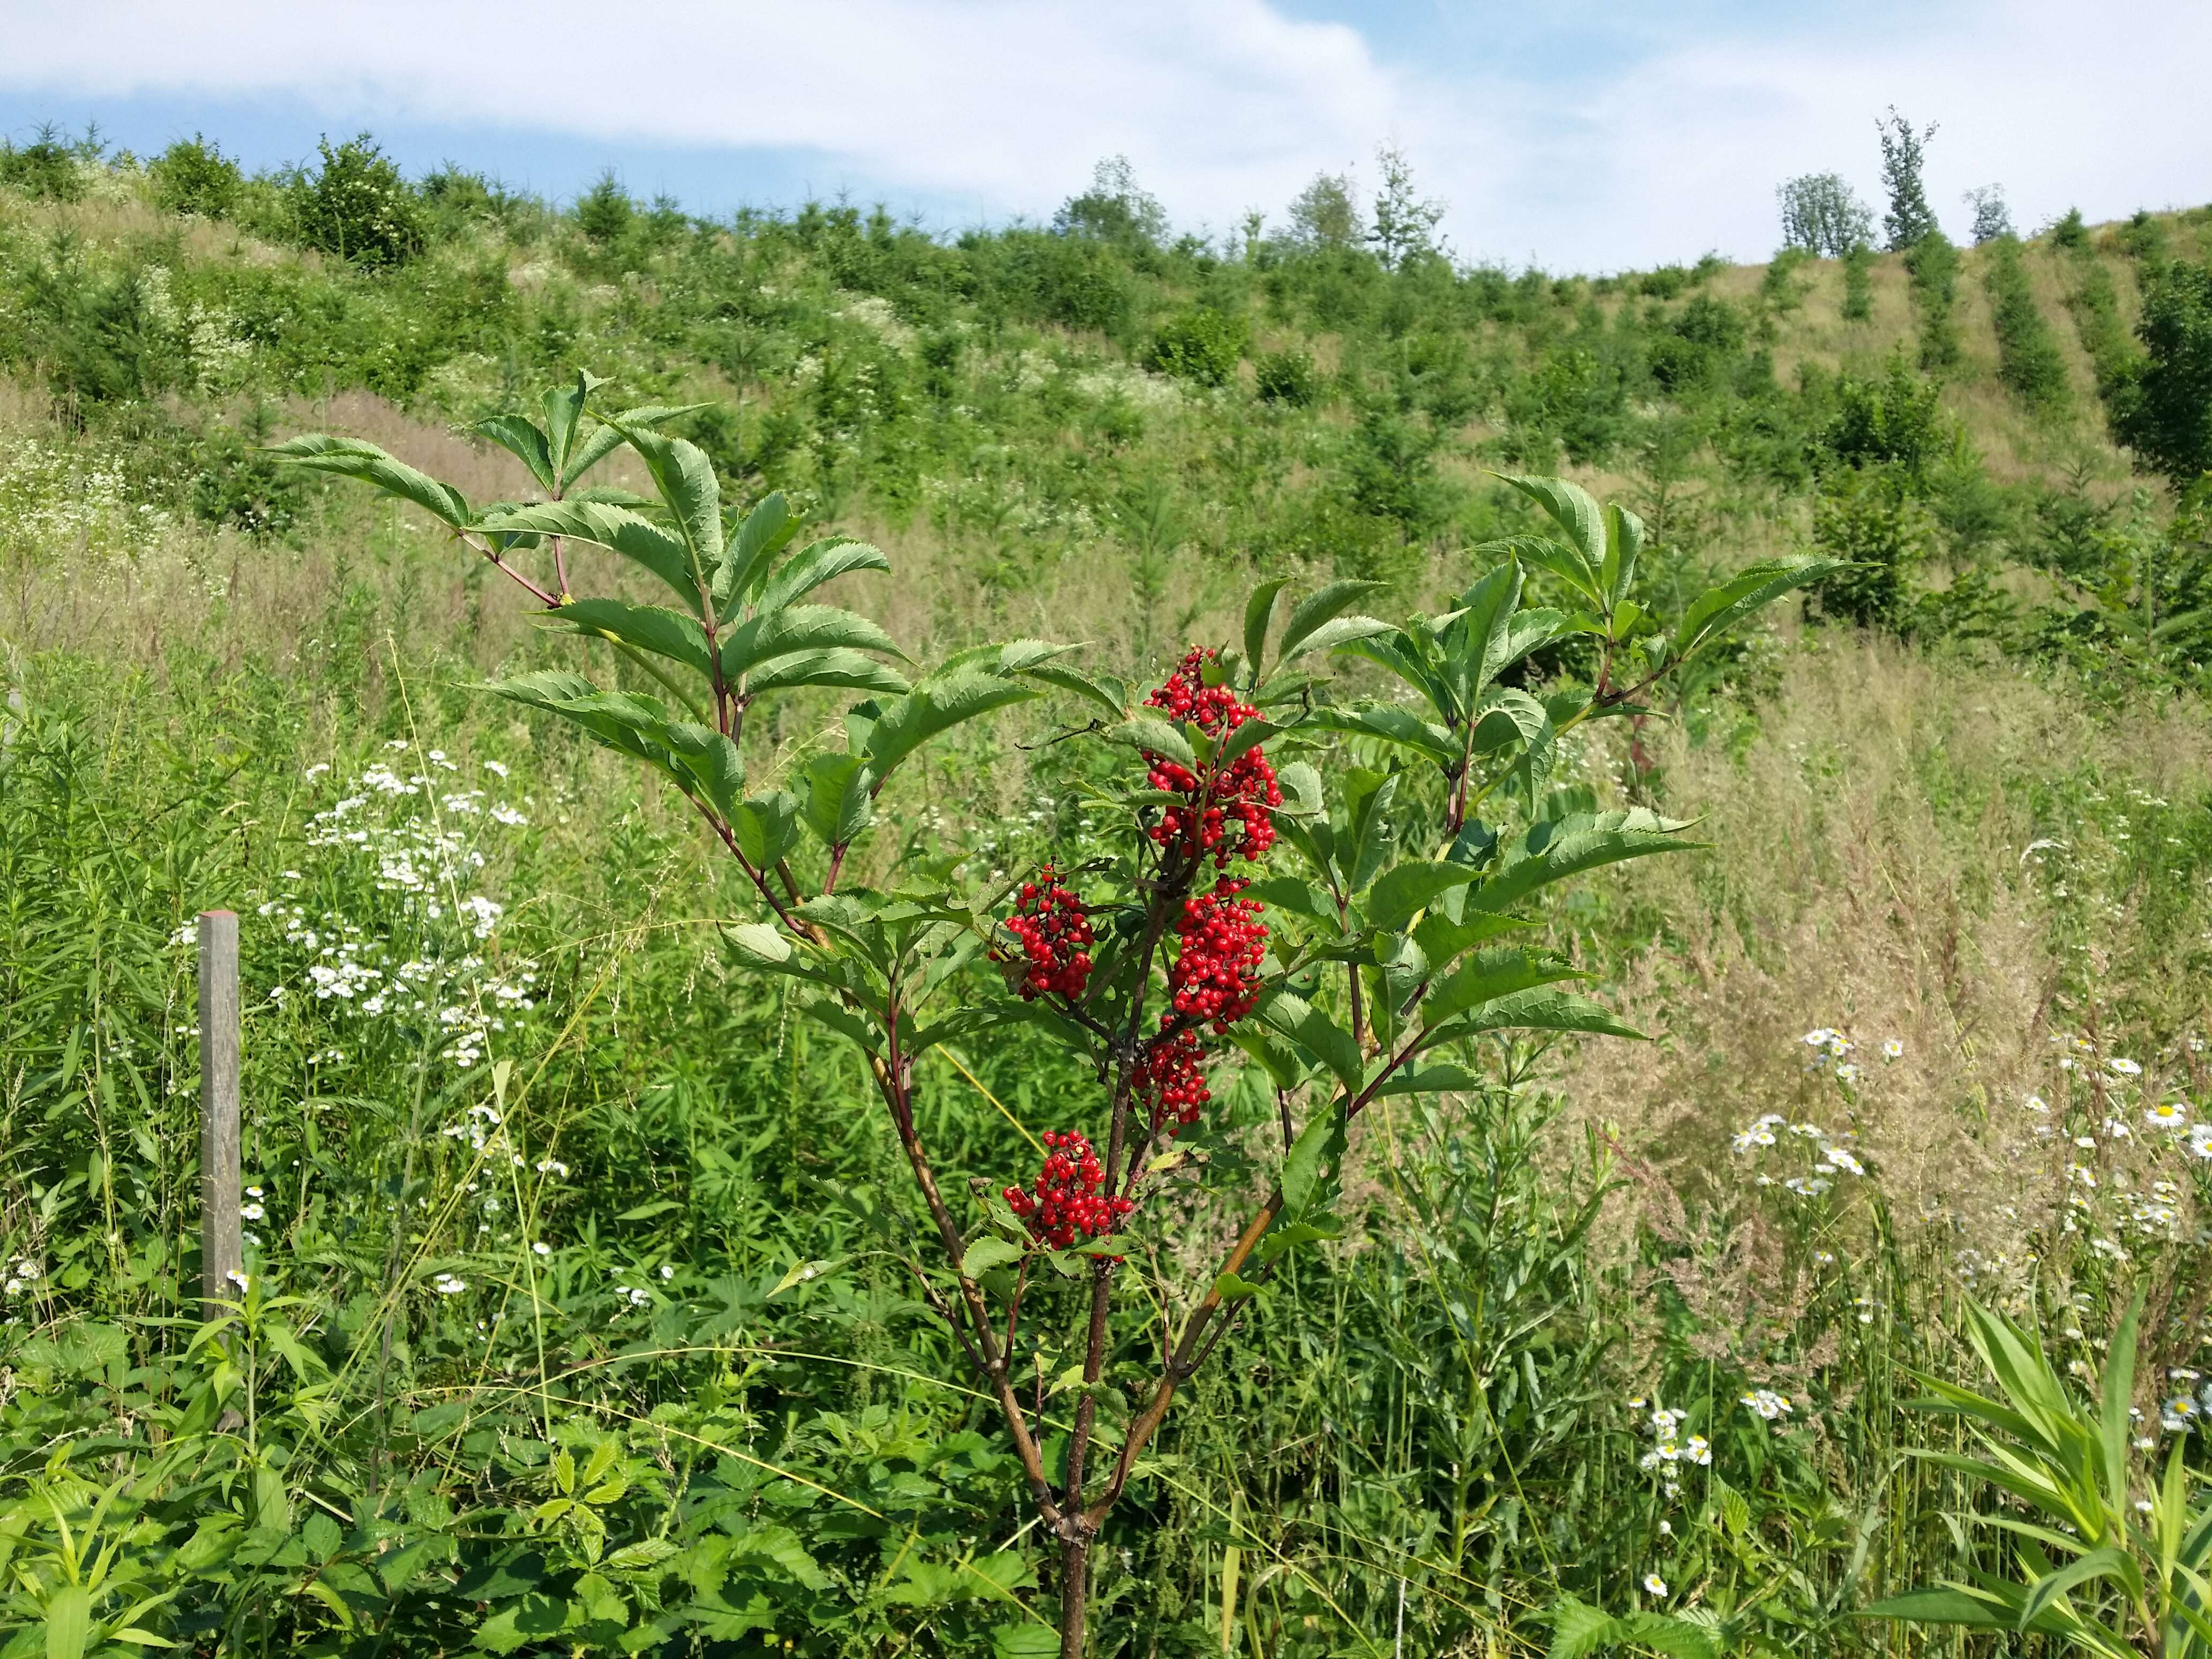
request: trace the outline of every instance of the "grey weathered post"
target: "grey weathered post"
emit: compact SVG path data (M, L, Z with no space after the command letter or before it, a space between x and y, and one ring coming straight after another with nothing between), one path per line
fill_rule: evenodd
M201 1053L203 1318L214 1319L222 1311L219 1303L237 1303L241 1292L229 1275L242 1273L240 993L238 916L228 909L201 912L198 919L198 998Z

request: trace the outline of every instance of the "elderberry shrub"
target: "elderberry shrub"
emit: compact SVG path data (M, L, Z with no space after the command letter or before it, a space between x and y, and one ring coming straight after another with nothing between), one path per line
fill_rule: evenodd
M678 410L600 410L589 375L546 397L543 426L520 414L478 427L529 467L543 499L485 508L360 440L307 435L276 452L302 466L363 480L428 514L573 633L611 640L677 702L559 669L523 673L488 688L645 763L684 796L746 883L753 918L722 925L725 948L746 970L803 981L799 1011L859 1045L928 1218L906 1267L988 1391L1056 1555L1062 1659L1084 1655L1091 1554L1182 1388L1290 1253L1334 1237L1349 1127L1382 1093L1466 1087L1486 1042L1504 1033L1634 1035L1601 1005L1562 987L1584 975L1564 956L1498 940L1539 889L1618 860L1686 849L1679 824L1639 806L1538 817L1566 733L1620 712L1781 592L1834 575L1835 561L1801 557L1748 568L1663 619L1638 578L1642 522L1563 480L1500 475L1546 515L1550 532L1478 548L1477 572L1450 611L1395 625L1351 610L1376 584L1343 580L1284 603L1284 580L1262 581L1245 605L1241 653L1194 647L1147 696L1066 661L1074 648L1032 639L972 648L921 674L876 621L807 598L839 577L890 568L881 550L835 535L801 544L798 515L775 493L732 516L705 453L659 430ZM1055 692L1088 706L1079 729L1142 757L1144 787L1109 783L1125 832L1092 899L1053 866L1025 883L971 857L889 891L869 884L894 867L873 827L895 821L916 756L957 726ZM1155 1303L1169 1337L1140 1406L1111 1375L1131 1345L1112 1317L1130 1215L1193 1157L1153 1152L1206 1112L1208 1063L1233 1039L1273 1089L1283 1149L1273 1178L1212 1272ZM1105 1135L1055 1127L1028 1186L969 1180L980 1218L938 1173L918 1123L918 1067L950 1042L997 1032L1079 1059L1102 1091ZM866 694L846 708L844 750L816 753L796 777L763 752L778 725L759 706L796 691ZM1056 1277L1088 1295L1080 1363L1061 1424L1015 1380L1063 1351ZM573 593L574 555L593 547L631 560L678 597L681 611ZM615 447L629 447L659 496L649 514L571 488ZM1592 683L1537 691L1511 677L1536 653L1570 640L1595 641ZM1341 702L1326 690L1328 659L1359 654L1403 686L1395 700ZM1522 606L1530 566L1571 596L1571 609ZM1340 766L1340 739L1387 747L1388 772ZM1262 741L1294 729L1301 756L1278 772ZM1297 873L1258 880L1279 836ZM1007 983L1000 994L969 965L995 958Z

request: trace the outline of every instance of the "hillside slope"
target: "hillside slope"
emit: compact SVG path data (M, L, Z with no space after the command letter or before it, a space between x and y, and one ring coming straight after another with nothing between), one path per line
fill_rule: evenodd
M1965 568L2022 573L2009 586L2041 599L2091 532L2119 526L2131 475L2105 431L2094 356L2124 351L2145 259L2203 256L2212 211L2030 242L2019 259L2058 367L2034 407L2004 386L1986 276L1997 248L1960 255L1945 346L1899 256L1871 259L1856 321L1841 262L1679 269L1600 280L1455 269L1431 257L1388 272L1364 250L1249 240L1226 251L1120 228L975 234L949 244L844 207L708 226L603 190L568 216L449 171L412 191L407 258L351 264L312 249L313 179L242 181L217 216L165 212L177 179L127 161L72 161L67 187L0 189L0 353L14 455L0 462L0 557L21 557L58 513L92 545L147 553L144 524L186 565L237 564L224 537L316 544L338 521L248 454L250 439L319 423L373 438L489 497L520 494L525 479L501 453L452 433L584 367L623 399L712 403L687 428L744 485L786 489L817 517L866 529L927 574L935 623L951 641L986 619L1085 634L1142 658L1255 564L1384 576L1413 591L1457 585L1461 548L1507 528L1515 513L1483 468L1562 469L1638 503L1663 543L1723 563L1807 538L1821 489L1881 455L1838 453L1835 435L1904 363L1891 398L1939 385L1942 412L1917 442L1911 509L1893 529L1918 586L1940 589ZM9 627L27 642L62 636L20 611ZM1936 611L1896 625L1989 629Z

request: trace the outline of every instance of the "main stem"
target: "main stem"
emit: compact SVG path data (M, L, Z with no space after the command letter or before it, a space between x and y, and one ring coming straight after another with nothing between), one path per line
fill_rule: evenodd
M1107 1355L1114 1262L1102 1257L1094 1261L1084 1373L1086 1388L1078 1405L1069 1446L1063 1518L1058 1529L1062 1553L1060 1639L1062 1659L1081 1659L1084 1648L1089 1552L1103 1513L1095 1517L1085 1510L1084 1490L1089 1448L1095 1425L1096 1392ZM1131 986L1129 1018L1123 1037L1121 1062L1113 1096L1103 1181L1105 1192L1121 1191L1121 1164L1127 1149L1137 1048L1146 1006L1151 969L1172 910L1188 881L1181 860L1172 855L1161 865L1158 884L1148 909L1144 940Z
M1064 1539L1061 1553L1060 1597L1060 1659L1084 1659L1087 1603L1088 1558L1091 1540L1087 1533Z

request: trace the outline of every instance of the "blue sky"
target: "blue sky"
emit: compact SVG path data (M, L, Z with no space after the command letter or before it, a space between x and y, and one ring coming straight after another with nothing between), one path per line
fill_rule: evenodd
M1 0L0 130L97 120L112 141L145 152L198 129L256 167L311 156L317 136L371 129L412 172L452 159L556 198L571 198L610 165L641 197L665 191L701 214L846 195L944 229L1049 216L1103 154L1126 153L1181 227L1222 232L1254 209L1275 215L1315 171L1354 169L1370 185L1376 143L1401 145L1426 188L1451 204L1445 230L1462 257L1593 271L1691 259L1708 250L1757 259L1775 242L1774 184L1797 171L1837 169L1875 195L1875 118L1889 102L1942 125L1929 154L1930 196L1957 231L1967 185L2002 183L2024 227L2079 205L2094 219L2212 199L2212 139L2193 66L2212 60L2212 9L2158 0L1869 0L1853 6L1696 0L1666 5L1304 0L814 0L801 8L740 0L660 0L649 10L544 0L525 9L471 0L326 0L308 8L264 0L80 0L67 8Z

